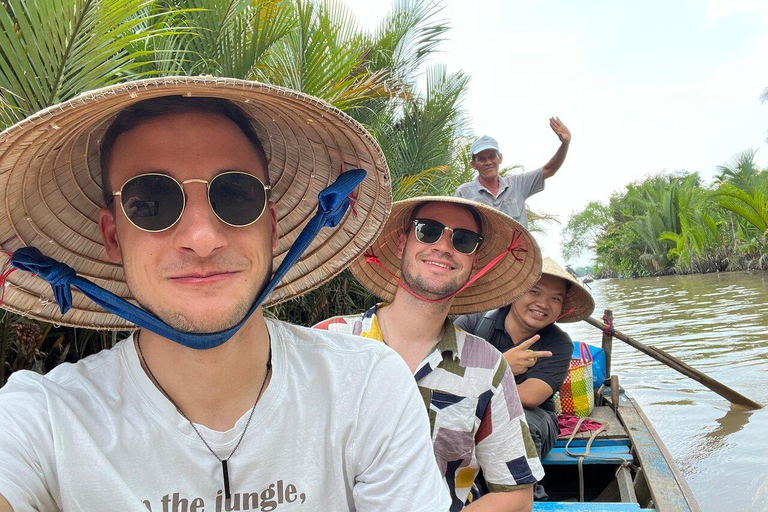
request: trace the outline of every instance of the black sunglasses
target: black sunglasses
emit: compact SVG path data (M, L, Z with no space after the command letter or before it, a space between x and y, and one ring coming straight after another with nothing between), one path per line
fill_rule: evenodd
M182 186L188 183L206 183L209 203L216 216L225 224L236 227L244 227L252 224L260 218L265 210L270 188L254 175L238 171L226 171L214 177L210 182L202 179L191 179L180 182L168 175L156 173L149 173L136 176L125 182L119 191L114 192L113 196L119 196L122 209L129 221L139 229L150 232L160 232L171 228L180 220L186 205L186 197Z
M451 230L451 242L455 250L460 253L468 255L473 254L478 248L484 238L477 233L466 229L448 227L436 221L428 219L415 219L413 223L415 227L415 236L418 241L425 244L434 244L438 242L446 230Z

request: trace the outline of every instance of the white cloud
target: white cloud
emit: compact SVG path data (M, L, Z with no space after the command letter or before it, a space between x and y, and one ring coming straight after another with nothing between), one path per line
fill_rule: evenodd
M708 18L717 20L726 18L734 14L743 13L754 13L761 17L765 25L768 25L768 3L764 0L708 0L706 7L706 13Z

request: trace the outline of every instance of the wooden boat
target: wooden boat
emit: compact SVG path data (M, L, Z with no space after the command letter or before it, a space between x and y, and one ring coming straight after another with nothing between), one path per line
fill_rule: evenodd
M600 512L650 511L665 512L701 512L692 493L665 446L636 401L619 388L618 379L613 378L613 387L605 387L599 396L601 405L596 406L591 417L607 425L607 431L599 433L590 444L590 432L582 432L575 435L566 452L567 438L559 439L554 449L542 460L546 474L543 483L551 501L533 503L533 511ZM579 469L579 455L586 453Z
M697 502L670 454L639 405L621 389L618 376L607 378L602 387L596 391L596 406L590 417L606 425L607 429L594 436L589 432L576 433L568 445L568 438L560 438L552 451L542 459L546 475L542 482L551 501L534 502L533 511L597 512L640 511L675 512L701 512ZM602 345L606 358L606 375L611 375L612 329L603 333Z

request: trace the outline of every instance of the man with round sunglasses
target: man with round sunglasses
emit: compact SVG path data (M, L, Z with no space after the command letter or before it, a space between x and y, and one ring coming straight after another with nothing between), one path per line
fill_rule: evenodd
M319 329L376 339L394 349L407 363L421 392L430 422L435 456L452 497L451 511L507 511L532 510L532 484L544 474L528 430L512 375L501 353L483 340L454 327L447 315L473 311L482 311L522 292L539 278L541 260L539 249L526 230L507 216L481 204L449 197L425 197L396 202L382 233L363 257L354 262L351 268L358 280L374 294L385 300L362 314L328 319L314 326ZM482 469L490 492L483 495L476 479Z
M266 318L261 307L295 297L336 275L372 241L389 211L388 171L378 146L357 123L331 106L299 93L254 82L206 77L171 77L122 84L90 92L31 117L0 134L0 188L7 208L0 215L5 262L3 308L38 319L76 327L106 329L141 328L112 348L73 364L60 365L45 376L20 370L0 391L0 512L39 510L201 511L206 510L447 510L450 500L432 454L428 422L406 364L385 347L340 334L323 333Z

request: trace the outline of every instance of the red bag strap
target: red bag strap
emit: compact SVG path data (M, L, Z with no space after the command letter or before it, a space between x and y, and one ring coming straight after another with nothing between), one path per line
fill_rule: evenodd
M585 364L593 362L593 359L589 350L586 343L582 342L578 342L580 346L580 351L582 362Z

